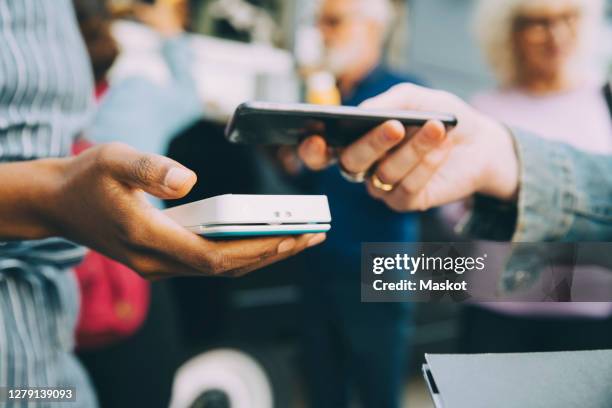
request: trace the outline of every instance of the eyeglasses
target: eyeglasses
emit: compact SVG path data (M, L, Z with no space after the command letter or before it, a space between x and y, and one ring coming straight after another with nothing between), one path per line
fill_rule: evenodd
M358 17L356 14L348 14L346 15L339 15L319 16L317 21L317 25L321 28L334 30L339 28L348 22Z
M533 42L542 42L547 40L550 33L559 26L562 26L570 31L575 32L581 16L579 12L569 12L549 17L535 17L521 16L516 19L515 24L515 32L527 34L527 39Z

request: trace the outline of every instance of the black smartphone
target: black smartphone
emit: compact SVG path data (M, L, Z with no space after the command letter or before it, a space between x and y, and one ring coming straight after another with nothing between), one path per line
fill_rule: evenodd
M297 145L305 138L314 135L319 135L325 138L329 145L335 147L347 146L374 128L389 120L397 120L406 126L422 126L429 120L440 120L448 129L457 125L457 118L450 114L430 112L394 110L377 110L339 106L325 106L305 104L294 104L259 102L247 102L238 107L226 129L226 138L233 143L264 145Z

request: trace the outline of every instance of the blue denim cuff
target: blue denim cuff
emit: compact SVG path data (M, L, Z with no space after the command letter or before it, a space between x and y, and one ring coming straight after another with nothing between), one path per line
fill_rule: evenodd
M518 204L518 217L515 231L512 242L533 242L556 241L562 240L568 233L574 221L575 207L577 202L576 181L574 163L566 145L545 140L520 131L515 131L514 136L516 149L519 159L521 172L520 177L520 190Z
M516 152L520 162L520 191L518 201L515 205L500 202L490 198L476 197L474 209L462 226L464 232L479 238L491 240L510 240L514 242L534 242L559 241L564 239L574 223L577 195L575 179L576 172L569 149L566 145L550 142L520 131L513 131ZM546 259L546 254L537 252L548 250L544 247L535 246L515 251L507 261L498 286L503 294L527 288L537 281L544 266L542 262Z
M565 145L550 142L521 131L513 131L515 146L520 165L520 191L517 205L503 203L494 199L483 197L476 197L473 210L459 226L459 232L478 238L497 241L530 242L555 241L563 238L569 231L573 222L573 209L576 203L575 174L573 163Z

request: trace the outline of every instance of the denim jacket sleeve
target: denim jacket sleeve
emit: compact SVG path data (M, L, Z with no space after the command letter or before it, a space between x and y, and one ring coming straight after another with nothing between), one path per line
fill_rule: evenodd
M565 144L551 142L522 132L514 132L515 144L520 163L520 194L516 205L504 204L489 198L477 197L472 212L460 227L463 232L478 238L493 240L511 240L515 245L511 256L507 261L500 280L500 291L507 293L527 288L535 283L546 266L554 265L556 257L568 251L566 246L546 244L521 245L521 243L608 241L612 239L612 157L586 153L576 150Z
M521 131L514 131L515 144L520 163L520 192L517 205L504 204L491 199L480 197L476 198L473 211L461 227L461 231L479 238L498 240L510 240L514 242L589 241L612 241L612 157L581 152L565 144L548 141Z

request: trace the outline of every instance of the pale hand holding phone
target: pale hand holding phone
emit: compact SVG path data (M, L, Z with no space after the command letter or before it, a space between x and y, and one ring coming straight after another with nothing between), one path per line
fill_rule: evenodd
M346 147L373 129L389 120L396 120L406 127L420 127L431 121L439 121L449 130L457 124L457 120L453 115L443 113L389 109L369 109L341 106L327 106L303 104L290 104L259 102L248 102L239 106L233 116L226 130L226 136L230 142L244 144L267 145L297 145L309 136L317 135L323 138L330 147Z
M476 193L487 195L506 201L516 200L519 188L519 165L511 132L502 125L477 111L455 95L410 84L402 84L364 103L364 107L371 109L440 109L454 114L458 119L458 125L450 130L434 119L410 135L398 121L389 121L366 134L334 156L324 138L316 136L306 140L299 147L300 156L307 166L315 170L323 169L338 160L342 168L351 173L369 173L372 177L366 180L367 189L371 196L384 202L393 209L400 212L425 210L467 198ZM391 189L378 188L372 176Z

